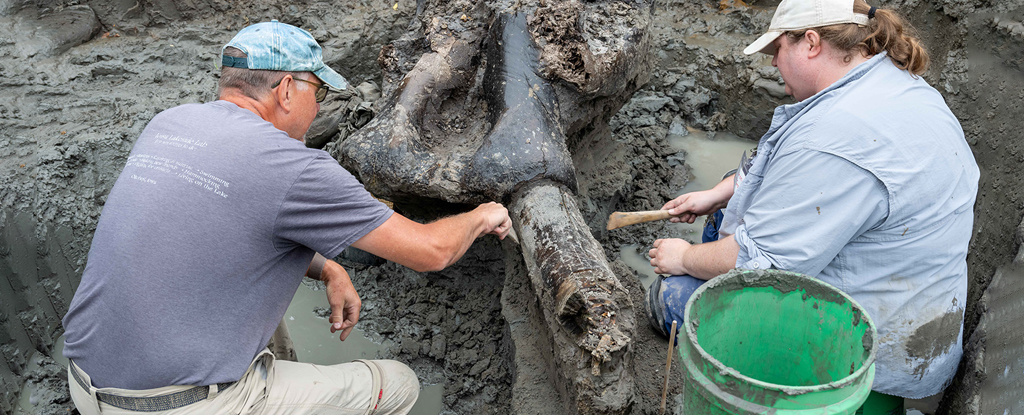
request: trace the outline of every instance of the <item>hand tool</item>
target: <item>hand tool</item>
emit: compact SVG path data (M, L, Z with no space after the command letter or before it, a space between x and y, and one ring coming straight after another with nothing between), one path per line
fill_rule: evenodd
M659 210L655 211L623 212L613 212L609 217L607 226L607 230L611 230L630 225L658 220L663 220L672 217L668 210Z

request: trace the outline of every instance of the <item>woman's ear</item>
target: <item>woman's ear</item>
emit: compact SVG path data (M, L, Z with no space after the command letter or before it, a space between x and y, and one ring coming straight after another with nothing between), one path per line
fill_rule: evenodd
M819 55L822 51L822 40L820 36L816 31L812 30L807 30L804 35L804 38L807 42L807 48L808 58L813 58Z

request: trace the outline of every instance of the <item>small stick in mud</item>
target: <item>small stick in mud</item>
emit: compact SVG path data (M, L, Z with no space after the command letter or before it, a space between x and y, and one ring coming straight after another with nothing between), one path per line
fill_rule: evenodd
M670 340L665 371L665 377L662 400L660 410L660 414L664 415L666 408L667 391L669 380L670 371L675 338L676 337L677 321L673 319L669 339Z

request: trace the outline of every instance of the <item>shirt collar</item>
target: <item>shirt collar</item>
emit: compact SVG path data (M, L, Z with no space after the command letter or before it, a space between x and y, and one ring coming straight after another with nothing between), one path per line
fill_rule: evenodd
M888 56L886 51L877 54L868 60L859 64L848 72L844 77L812 96L804 100L794 104L782 105L776 108L773 116L772 125L768 133L772 133L806 108L812 105L822 97L827 94L833 91L844 87L858 80L882 62Z

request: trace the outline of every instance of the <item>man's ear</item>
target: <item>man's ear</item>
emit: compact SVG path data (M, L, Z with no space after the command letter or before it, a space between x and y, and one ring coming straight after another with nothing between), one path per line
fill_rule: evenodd
M808 48L807 53L807 57L810 59L815 57L819 55L822 51L822 41L819 33L813 30L807 30L805 33L804 38L807 42Z
M294 97L293 90L294 90L293 85L294 81L292 75L289 74L282 78L278 87L273 91L273 95L278 105L286 113L290 113Z

